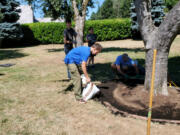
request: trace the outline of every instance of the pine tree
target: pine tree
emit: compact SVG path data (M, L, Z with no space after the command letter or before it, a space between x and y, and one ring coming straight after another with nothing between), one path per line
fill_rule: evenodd
M130 8L131 14L130 12L131 23L132 21L131 25L132 37L134 39L139 39L140 38L140 34L139 27L137 20L137 14L136 14L134 2L132 2Z
M15 39L17 40L22 38L23 36L20 26L20 25L21 24L17 23L17 20L19 19L19 15L17 14L21 11L20 10L16 8L19 6L19 3L14 0L1 0L0 3L0 9L1 15L0 15L1 20L0 25L0 39L2 43L2 40L7 39ZM0 48L2 44L0 42Z
M165 6L163 5L165 5L164 0L151 0L151 16L154 23L154 25L158 27L161 23L162 22L165 15L164 10ZM131 5L130 9L131 11L130 15L132 22L131 28L132 32L132 35L133 39L140 38L140 33L138 24L137 19L137 14L136 14L134 2L132 2Z
M151 13L152 19L155 25L155 26L159 26L163 20L163 18L165 15L164 10L165 6L164 5L164 1L162 0L152 0L152 6Z

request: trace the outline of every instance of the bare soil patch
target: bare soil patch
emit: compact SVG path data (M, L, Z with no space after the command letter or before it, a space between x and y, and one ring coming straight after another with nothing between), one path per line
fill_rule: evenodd
M131 80L129 86L128 83L125 84L121 82L110 81L102 84L98 86L101 88L102 95L100 99L100 101L104 104L108 105L111 110L115 108L116 108L116 110L124 111L129 113L147 117L148 112L149 98L149 92L145 91L142 84L138 84L133 86L134 81ZM152 118L159 119L176 120L180 120L180 91L177 90L172 88L169 88L169 96L157 95L153 97L153 99ZM113 111L115 110L112 111L115 113L117 113Z

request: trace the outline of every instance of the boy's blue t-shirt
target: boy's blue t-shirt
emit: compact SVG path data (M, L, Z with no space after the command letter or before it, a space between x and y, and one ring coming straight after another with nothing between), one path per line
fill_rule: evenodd
M120 66L121 65L126 66L124 65L128 66L131 66L135 64L135 63L132 59L128 57L128 61L126 62L123 61L122 55L121 55L117 57L115 63L113 63Z
M91 52L90 51L90 47L82 46L75 48L70 51L66 56L64 60L65 64L74 64L72 63L76 64L80 64L84 61L87 62L88 58L89 57Z

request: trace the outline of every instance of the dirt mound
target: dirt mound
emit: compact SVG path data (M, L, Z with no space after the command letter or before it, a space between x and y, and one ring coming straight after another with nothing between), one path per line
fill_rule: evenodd
M102 94L101 98L100 96L100 101L102 101L102 103L106 104L108 103L111 107L109 108L116 108L116 110L124 111L130 113L130 114L134 114L142 116L147 116L148 112L149 100L149 92L145 91L142 84L136 85L132 86L134 87L129 87L128 85L121 82L118 82L110 81L99 85L98 87L100 87ZM153 100L152 117L152 118L159 119L179 120L180 120L180 91L178 91L172 88L169 88L169 96L161 96L163 95L154 96ZM133 83L132 81L131 84Z

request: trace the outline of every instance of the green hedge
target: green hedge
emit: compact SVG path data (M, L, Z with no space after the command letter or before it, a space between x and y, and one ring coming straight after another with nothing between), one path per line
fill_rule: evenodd
M85 33L83 34L87 35L88 29L89 27L93 27L94 29L94 33L97 34L97 40L100 41L113 40L129 38L131 37L131 27L130 29L131 24L130 19L109 19L107 20L102 20L90 21L86 21L85 28Z
M24 38L22 40L23 43L40 44L58 43L63 43L63 32L65 28L65 24L63 23L55 23L51 22L53 23L38 23L26 24L22 25L22 29L24 34Z
M10 47L14 47L20 44L22 45L26 45L45 44L56 44L63 43L63 34L64 30L66 27L65 23L56 23L52 22L50 23L39 23L25 24L21 25L24 36L24 37L21 41L16 44L13 41L13 44L9 42L9 40L5 43L10 43ZM84 36L86 36L88 32L88 28L91 27L95 28L94 29L94 33L97 34L97 40L100 41L113 40L129 38L131 37L131 30L130 28L131 24L130 19L109 19L107 20L100 20L90 21L86 21L85 25ZM7 46L7 45L8 44L4 45ZM73 25L74 27L74 22Z

